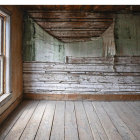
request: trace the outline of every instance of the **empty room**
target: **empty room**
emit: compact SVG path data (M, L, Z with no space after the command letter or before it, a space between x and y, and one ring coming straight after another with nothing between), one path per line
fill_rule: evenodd
M0 140L140 140L140 5L1 5L0 8Z

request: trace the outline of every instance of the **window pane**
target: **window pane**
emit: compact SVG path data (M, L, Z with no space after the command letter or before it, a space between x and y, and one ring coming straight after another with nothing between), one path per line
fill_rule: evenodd
M0 92L0 96L3 92L3 67L2 64L3 66L2 61L2 56L0 56ZM2 54L2 19L0 16L0 55Z
M4 93L3 92L3 60L1 55L0 57L0 94Z

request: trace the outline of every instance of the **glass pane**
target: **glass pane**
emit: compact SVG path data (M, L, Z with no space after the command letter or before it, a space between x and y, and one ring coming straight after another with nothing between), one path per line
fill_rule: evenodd
M4 93L3 92L3 60L1 55L0 57L0 94Z

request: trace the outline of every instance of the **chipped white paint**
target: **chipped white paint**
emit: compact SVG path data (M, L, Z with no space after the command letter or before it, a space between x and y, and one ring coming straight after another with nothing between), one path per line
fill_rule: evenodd
M25 62L23 67L24 71L24 93L47 93L47 94L51 93L65 94L72 93L89 94L87 93L94 94L106 94L110 93L117 94L127 94L140 93L140 57L116 57L112 59L112 58L76 58L69 57L68 59L67 57L67 64L61 63L55 63L29 62ZM97 63L92 63L95 62Z

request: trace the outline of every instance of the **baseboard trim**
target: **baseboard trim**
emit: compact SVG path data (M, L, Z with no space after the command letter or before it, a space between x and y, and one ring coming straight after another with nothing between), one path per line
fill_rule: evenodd
M22 100L22 97L24 96L22 96L18 97L6 110L0 115L0 126L2 122L8 117L10 113L12 113L15 108L19 105Z
M133 101L140 100L140 94L130 94L132 95L128 94L97 94L99 95L95 94L37 94L25 93L24 96L24 98L28 99L41 100L88 100L103 101Z

